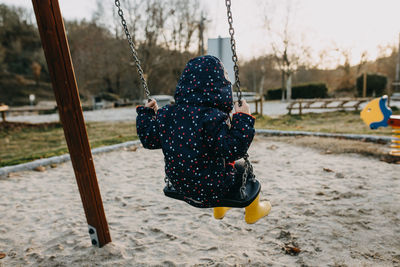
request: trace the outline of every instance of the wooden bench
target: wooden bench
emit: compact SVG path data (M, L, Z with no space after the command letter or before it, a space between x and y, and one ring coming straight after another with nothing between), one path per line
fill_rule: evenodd
M10 110L8 109L10 108L6 105L0 105L0 109L2 120L4 123L6 120L6 111Z
M3 122L4 121L6 121L6 113L21 113L32 112L36 113L43 112L56 111L57 107L56 106L52 107L48 106L46 107L30 106L16 107L10 108L9 106L5 105L0 105L0 110Z
M56 111L57 106L43 106L45 107L37 106L24 106L20 107L16 107L10 108L9 109L8 111L11 113L27 113L27 112L31 113L35 113L52 111Z
M299 110L299 115L302 115L302 111L306 109L336 109L341 110L350 109L354 109L357 111L362 103L369 102L373 98L332 98L330 99L298 99L291 101L287 107L288 111L288 114L292 114L292 110Z

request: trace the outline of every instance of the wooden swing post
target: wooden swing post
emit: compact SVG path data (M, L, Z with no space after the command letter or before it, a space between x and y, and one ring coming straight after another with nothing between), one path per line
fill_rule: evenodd
M41 39L58 108L58 112L64 129L64 132L76 178L89 229L89 233L92 244L100 247L112 241L109 231L98 184L92 156L84 120L71 58L63 21L59 5L58 0L32 0Z

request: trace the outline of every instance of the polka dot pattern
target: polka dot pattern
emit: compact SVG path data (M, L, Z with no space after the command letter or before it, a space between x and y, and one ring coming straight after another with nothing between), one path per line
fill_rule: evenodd
M225 79L223 67L217 58L209 56L194 58L187 64L179 82L175 94L176 104L163 107L156 115L152 109L141 106L137 108L137 131L144 148L155 149L162 148L165 160L165 172L176 190L185 195L186 202L194 206L204 208L217 204L234 183L236 171L231 163L243 157L247 151L253 139L255 133L254 128L255 119L250 115L241 113L234 114L230 122L228 112L232 111L232 92L230 82ZM211 69L217 71L212 71L204 76L203 74ZM193 84L199 85L194 88Z

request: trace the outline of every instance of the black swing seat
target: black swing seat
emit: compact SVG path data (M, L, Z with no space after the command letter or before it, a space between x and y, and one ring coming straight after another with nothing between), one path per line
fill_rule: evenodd
M217 205L210 207L229 207L242 208L246 207L252 203L256 198L261 190L261 186L259 182L255 179L246 183L246 189L245 187L246 196L243 200L239 190L234 194L232 198L227 198L221 199ZM174 189L172 185L167 186L163 189L165 196L175 199L185 201L185 196L179 192Z

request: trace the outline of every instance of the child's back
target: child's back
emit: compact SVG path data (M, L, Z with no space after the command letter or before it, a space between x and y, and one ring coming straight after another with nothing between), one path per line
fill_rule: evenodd
M165 171L168 178L176 190L184 194L188 203L200 207L208 207L217 203L220 198L224 196L235 183L235 177L236 171L233 162L245 155L254 136L254 119L251 115L243 113L235 113L229 126L229 114L233 107L232 91L231 84L225 77L223 66L217 58L210 56L194 58L187 64L177 86L175 96L175 104L166 106L158 111L156 117L153 109L145 107L138 107L137 130L144 147L152 149L162 148L165 158Z

